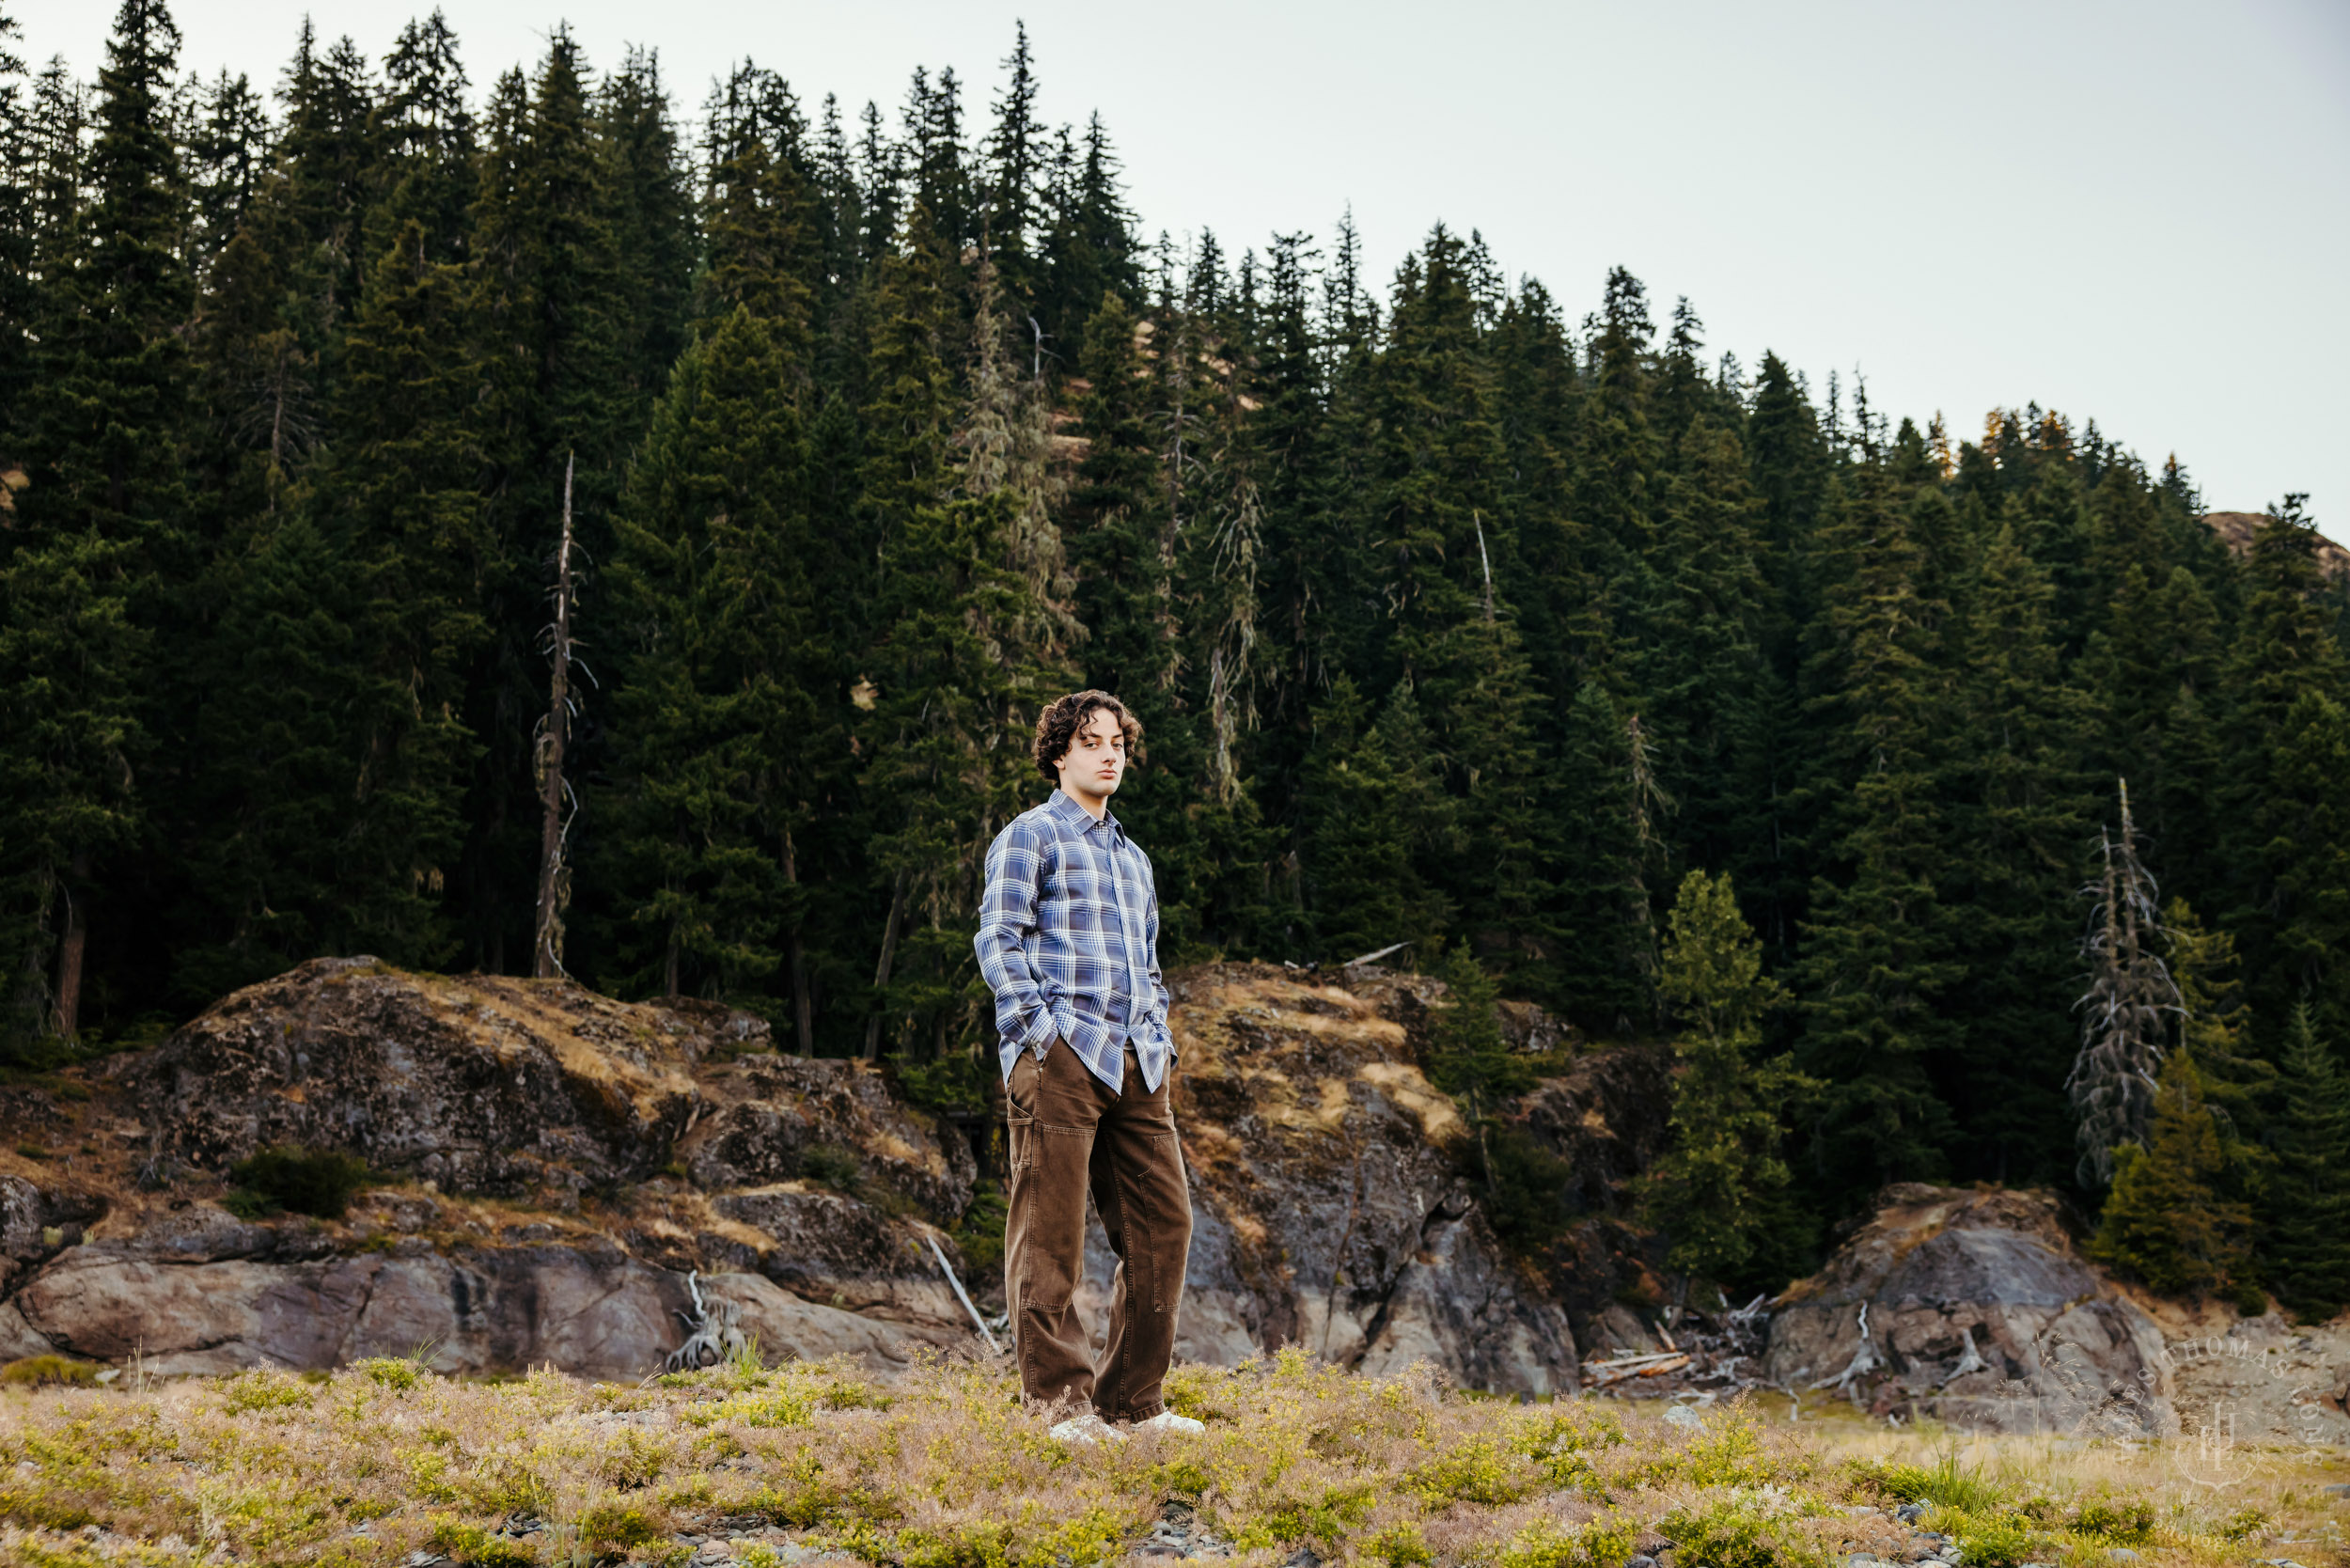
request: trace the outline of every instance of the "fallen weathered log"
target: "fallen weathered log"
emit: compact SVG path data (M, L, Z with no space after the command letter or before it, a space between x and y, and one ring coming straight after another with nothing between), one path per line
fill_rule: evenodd
M1657 1376L1681 1370L1690 1365L1693 1358L1686 1353L1665 1353L1600 1363L1587 1363L1584 1368L1587 1387L1604 1388L1631 1378Z

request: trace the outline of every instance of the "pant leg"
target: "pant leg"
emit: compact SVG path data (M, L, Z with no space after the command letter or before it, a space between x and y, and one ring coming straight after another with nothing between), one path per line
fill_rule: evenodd
M1145 1420L1163 1410L1163 1381L1171 1358L1193 1224L1185 1172L1170 1105L1171 1074L1155 1091L1147 1089L1131 1045L1126 1053L1121 1091L1097 1126L1089 1170L1096 1207L1120 1262L1113 1288L1105 1341L1095 1377L1094 1397L1099 1411L1108 1419Z
M1013 1340L1025 1395L1048 1402L1068 1396L1089 1402L1096 1389L1089 1341L1073 1301L1083 1274L1088 1172L1101 1115L1112 1097L1065 1043L1056 1041L1042 1062L1024 1051L1006 1083L1010 1162L1005 1270Z

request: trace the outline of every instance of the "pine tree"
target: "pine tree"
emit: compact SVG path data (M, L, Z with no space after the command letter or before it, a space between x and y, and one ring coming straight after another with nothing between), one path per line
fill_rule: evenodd
M2222 789L2236 882L2232 923L2242 941L2250 995L2264 1016L2280 1020L2300 997L2313 1001L2322 1032L2350 1027L2350 852L2340 837L2350 823L2350 722L2334 696L2350 678L2350 664L2319 606L2314 528L2295 494L2276 510L2255 541L2248 571L2249 590L2228 673L2231 687Z
M421 227L422 257L433 261L453 262L465 258L468 213L477 196L475 124L466 99L467 79L457 54L457 40L440 12L404 25L384 65L384 90L373 112L368 134L382 163L376 180L381 195L367 212L367 259L372 264L400 227L413 221Z
M494 86L485 118L468 274L478 284L473 345L485 383L470 426L481 445L490 543L481 574L488 635L459 717L482 745L466 810L469 836L450 892L471 960L494 973L528 950L538 868L540 812L532 764L532 728L544 707L544 663L537 651L566 475L575 462L575 512L582 549L590 560L606 557L611 509L643 397L627 373L633 303L617 228L618 189L580 49L567 30L556 30L533 82L511 71Z
M2245 1295L2258 1308L2258 1292L2249 1289L2253 1265L2250 1207L2221 1196L2228 1167L2224 1144L2190 1053L2182 1048L2166 1058L2152 1100L2151 1126L2145 1143L2123 1143L2115 1152L2111 1187L2088 1253L2095 1260L2126 1272L2157 1292Z
M2319 1035L2314 1009L2305 1004L2293 1010L2280 1065L2280 1113L2274 1126L2278 1170L2270 1186L2263 1256L2269 1280L2278 1297L2304 1321L2324 1321L2350 1303L2350 1094L2332 1045Z
M805 330L778 332L744 306L710 324L673 373L621 507L613 572L617 624L628 629L615 704L625 797L615 802L603 873L621 888L621 914L634 929L610 937L610 966L629 990L741 997L766 990L783 956L779 927L800 923L784 867L809 804L807 763L818 760L821 709L808 681L826 672L812 644L821 633L805 492L807 455L799 399L807 366L782 346ZM811 1050L805 971L789 974L798 1049Z
M1789 1055L1760 1058L1763 1016L1789 999L1784 988L1761 971L1761 946L1740 913L1730 878L1693 870L1683 881L1671 911L1659 990L1676 1018L1670 1148L1641 1181L1642 1221L1672 1237L1668 1261L1689 1276L1730 1284L1745 1284L1762 1269L1792 1263L1788 1252L1801 1241L1784 1199L1792 1175L1779 1152L1791 1109L1823 1086L1796 1072Z
M187 372L183 330L193 310L194 285L183 257L189 216L186 184L171 134L169 93L180 39L159 0L123 0L100 78L95 138L81 174L94 198L68 240L55 300L43 307L39 367L43 391L31 437L30 481L20 494L21 532L8 559L0 684L12 695L6 768L25 789L12 791L0 834L8 862L10 967L22 976L54 972L48 1008L33 1008L34 1028L70 1043L79 1037L93 927L105 917L100 889L127 882L105 877L104 855L129 845L144 816L132 765L173 710L157 699L158 671L149 653L158 625L179 630L183 586L201 566L199 541L190 535L182 464Z
M890 404L907 473L928 472L936 490L926 499L909 482L893 486L900 500L886 520L891 544L876 604L877 640L866 654L872 692L865 789L876 805L873 866L892 890L865 1052L871 1058L886 1034L914 1060L950 1058L959 1043L975 1052L992 1034L993 1006L972 965L966 933L982 892L985 849L1005 822L1031 805L1037 785L1020 739L1031 731L1037 710L1069 681L1061 657L1072 627L1050 594L1060 574L1058 541L1042 510L1041 431L1018 406L1004 407L1008 374L992 267L983 262L973 394L954 434L964 457L960 471L933 471L940 409L920 404L945 384L946 268L919 250L903 263L884 261L878 305L896 346L896 389ZM917 226L910 243L932 243Z
M1938 1001L1963 977L1936 886L1946 868L1948 831L1935 786L1935 737L1941 708L1926 623L1932 609L1916 591L1921 559L1893 476L1874 464L1857 471L1825 544L1818 667L1823 686L1810 700L1812 720L1832 725L1833 749L1820 759L1832 768L1818 790L1844 792L1829 814L1830 843L1811 887L1810 913L1796 977L1809 1014L1798 1060L1806 1072L1829 1082L1811 1140L1815 1178L1833 1189L1895 1179L1930 1179L1945 1169L1952 1120L1929 1069L1952 1036Z
M691 281L696 260L694 204L672 104L654 52L634 48L598 91L594 118L612 165L612 203L621 294L631 305L621 321L627 337L620 354L623 375L640 401L626 416L631 430L641 430L685 342Z
M29 380L33 298L32 269L34 228L32 188L35 156L24 61L14 50L22 41L22 28L14 17L0 9L0 407L12 412L22 407L22 391ZM16 433L0 426L0 441Z
M357 306L368 256L364 237L366 215L380 183L379 144L374 133L376 89L366 59L347 36L321 52L315 30L306 17L278 97L286 116L277 149L281 180L271 196L290 234L282 255L286 270L287 322L305 359L315 367L321 391L331 391L337 372L337 350L347 317Z
M1595 556L1592 569L1605 617L1611 629L1626 626L1637 607L1654 597L1647 577L1657 566L1654 533L1660 463L1655 435L1648 418L1649 377L1645 363L1654 328L1648 315L1644 285L1620 266L1609 271L1604 306L1595 322L1590 354L1591 390L1582 409L1574 501L1575 519L1586 532Z
M1139 297L1142 281L1134 222L1120 183L1120 165L1099 113L1092 116L1084 133L1082 156L1066 162L1050 195L1051 225L1042 247L1046 279L1040 287L1036 306L1045 340L1063 344L1064 354L1088 343L1094 314L1110 293L1130 301Z
M2069 994L2075 974L2068 907L2076 886L2074 865L2091 816L2079 755L2093 718L2062 666L2056 587L2006 523L1998 525L1955 594L1952 636L1958 668L1956 730L1941 776L1953 851L1936 880L1938 895L1954 914L1951 954L1970 981L1947 1006L1965 1031L1966 1048L1947 1091L1967 1136L1966 1173L2001 1181L2043 1184L2060 1179L2070 1121L2056 1073L2067 1033L2051 1004ZM1947 510L1930 502L1912 511L1939 515ZM2141 913L2151 921L2155 906L2149 896Z
M1639 634L1626 655L1633 686L1642 695L1641 719L1658 753L1658 770L1679 805L1670 837L1690 862L1718 864L1762 857L1768 840L1756 801L1769 792L1762 733L1768 687L1762 645L1768 597L1762 572L1761 508L1748 484L1747 457L1737 435L1699 413L1681 433L1674 447L1675 470L1663 478L1655 569L1649 576L1650 601L1637 607Z
M1556 957L1550 966L1557 996L1570 1016L1593 1030L1630 1031L1653 1015L1655 957L1646 915L1653 844L1643 842L1640 826L1653 816L1637 797L1631 720L1599 680L1588 680L1578 688L1559 731L1554 835L1562 873L1556 902Z
M1425 953L1434 951L1454 918L1454 906L1443 889L1442 866L1465 846L1458 805L1446 789L1441 764L1408 682L1395 688L1374 721L1352 679L1342 674L1335 679L1329 699L1315 710L1313 744L1304 764L1301 804L1305 902L1317 953L1325 961L1340 962L1401 942Z
M101 856L132 844L141 825L133 765L145 742L137 681L150 656L151 639L133 619L123 580L132 547L86 528L61 532L42 545L18 550L0 570L0 603L8 607L0 631L0 703L7 737L0 746L8 806L0 808L0 871L6 878L0 938L7 942L8 1010L0 1037L0 1058L19 1065L46 1063L76 1041L88 951L89 912Z
M1437 1088L1462 1100L1479 1144L1480 1167L1489 1192L1497 1184L1492 1140L1499 1107L1532 1086L1532 1073L1511 1050L1500 1030L1497 1009L1498 988L1465 947L1456 946L1444 955L1439 971L1447 986L1446 1001L1432 1019L1427 1057L1428 1077Z
M1013 53L1002 62L1008 75L1001 96L994 103L995 126L985 144L981 201L986 240L1011 298L1024 301L1032 297L1039 279L1036 252L1041 218L1039 182L1044 129L1036 117L1037 84L1028 37L1024 23L1016 23Z
M1541 700L1510 604L1496 587L1516 573L1515 530L1501 507L1506 453L1493 415L1491 373L1481 351L1473 249L1440 227L1399 273L1386 349L1366 392L1376 441L1366 456L1377 588L1388 607L1393 679L1409 679L1448 769L1475 852L1453 867L1449 888L1459 908L1478 920L1481 947L1534 954L1545 949L1553 893L1543 783L1535 729Z
M977 907L985 848L1004 821L1031 802L1017 742L1045 694L1043 662L1013 634L1045 619L1028 574L1014 568L1018 498L1003 487L979 500L953 501L956 410L950 372L953 269L924 204L916 201L898 251L876 268L866 497L878 551L873 641L864 653L863 790L872 810L870 850L883 917L862 1049L875 1058L886 1034L917 1058L943 1055L948 1043L978 1029L980 1015L963 923Z

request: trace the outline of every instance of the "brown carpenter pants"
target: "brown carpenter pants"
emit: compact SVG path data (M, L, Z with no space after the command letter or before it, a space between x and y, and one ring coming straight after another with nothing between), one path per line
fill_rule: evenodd
M1170 1105L1173 1069L1156 1092L1147 1090L1131 1045L1125 1052L1121 1090L1112 1092L1065 1043L1056 1041L1042 1061L1023 1051L1006 1082L1010 1174L1006 1241L1006 1281L1024 1393L1047 1402L1068 1395L1089 1401L1107 1420L1145 1420L1163 1410L1163 1378L1171 1357L1192 1226L1185 1173ZM1072 1297L1083 1274L1089 1189L1119 1261L1109 1308L1107 1336L1097 1368Z

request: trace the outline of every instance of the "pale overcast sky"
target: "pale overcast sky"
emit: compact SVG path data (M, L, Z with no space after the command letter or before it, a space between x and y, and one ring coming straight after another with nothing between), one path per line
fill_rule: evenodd
M1050 119L1104 113L1148 231L1213 227L1230 255L1279 229L1327 235L1350 203L1380 280L1434 221L1481 229L1507 273L1541 276L1574 318L1595 306L1607 266L1623 263L1648 283L1660 319L1685 293L1703 316L1712 353L1777 351L1824 389L1829 369L1865 373L1876 406L1979 435L1985 409L2035 400L2102 427L2154 465L2176 450L2215 509L2252 510L2300 489L2329 536L2350 533L2350 0L1779 4L1374 3L1371 0L1198 0L1174 7L1066 0L734 4L722 0L444 0L478 91L507 65L535 59L552 24L567 18L596 65L610 65L631 42L656 46L686 114L729 59L745 55L789 77L811 110L828 91L894 112L914 66L954 66L981 117L1020 17L1027 23ZM188 66L275 83L305 10L379 58L412 7L283 0L176 0ZM61 52L82 75L95 73L112 8L107 0L14 0L33 61Z

